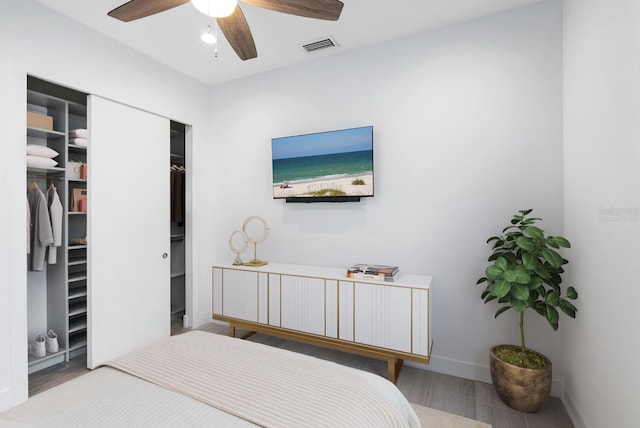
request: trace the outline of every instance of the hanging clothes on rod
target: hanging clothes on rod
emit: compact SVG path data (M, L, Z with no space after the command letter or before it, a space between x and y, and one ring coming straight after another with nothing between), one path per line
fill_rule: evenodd
M56 188L53 183L51 183L48 190L48 207L51 224L53 243L48 248L48 264L56 264L57 260L57 247L62 246L62 233L63 211L63 207Z
M31 254L31 218L30 207L28 198L27 194L26 203L26 236L27 250L27 254Z
M28 197L28 202L30 218L30 242L31 258L30 269L33 271L43 271L45 258L46 248L54 242L47 202L44 194L40 189L35 181L29 186Z
M171 222L175 222L181 226L184 221L185 189L185 184L184 175L186 171L185 166L178 164L172 164L170 168L170 177L171 209Z

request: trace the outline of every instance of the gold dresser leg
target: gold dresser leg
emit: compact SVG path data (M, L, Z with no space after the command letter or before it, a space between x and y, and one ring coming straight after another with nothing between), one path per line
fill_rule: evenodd
M388 363L388 378L391 382L395 384L398 376L403 366L404 359L397 359L397 361L395 357L389 357L387 361Z

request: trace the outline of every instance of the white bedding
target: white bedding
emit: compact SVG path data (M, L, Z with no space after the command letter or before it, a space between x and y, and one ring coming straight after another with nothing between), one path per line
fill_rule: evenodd
M372 426L379 422L379 426L420 427L420 421L410 405L395 386L382 377L311 357L255 343L204 332L195 331L163 341L111 362L122 370L131 370L135 377L110 367L104 367L38 395L23 404L0 415L0 423L23 423L27 426L66 427L136 427L143 426L166 427L186 426L235 427L257 426L333 426ZM378 422L371 420L372 413L381 415ZM149 375L149 381L138 378Z
M105 428L136 427L156 427L160 428L189 427L227 427L234 428L256 426L191 398L109 367L103 367L32 397L26 402L0 415L0 428L17 427L78 428L94 427Z

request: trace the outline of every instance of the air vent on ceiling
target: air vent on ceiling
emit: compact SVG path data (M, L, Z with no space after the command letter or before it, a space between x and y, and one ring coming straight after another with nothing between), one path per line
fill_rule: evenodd
M310 53L325 49L339 47L339 45L335 39L331 35L329 37L322 39L303 44L300 46L308 53Z

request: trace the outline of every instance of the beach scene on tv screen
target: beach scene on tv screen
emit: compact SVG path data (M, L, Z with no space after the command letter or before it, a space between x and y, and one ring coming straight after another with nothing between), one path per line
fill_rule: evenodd
M373 196L373 160L372 127L365 127L272 139L273 189L274 198L305 197Z

